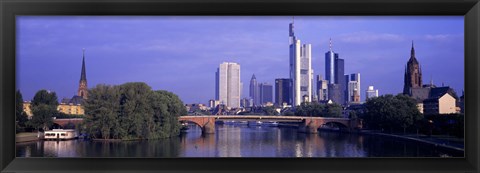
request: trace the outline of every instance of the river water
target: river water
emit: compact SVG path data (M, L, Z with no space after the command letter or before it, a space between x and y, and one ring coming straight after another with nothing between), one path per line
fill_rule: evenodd
M446 157L463 157L464 153L419 142L395 138L372 135L364 135L321 131L317 134L310 134L298 133L297 129L289 127L272 127L258 126L252 127L245 125L216 125L216 134L202 135L200 127L193 126L185 133L180 136L166 139L138 141L88 141L81 139L65 141L41 141L22 143L17 143L16 148L17 157L165 157L169 158L176 157Z

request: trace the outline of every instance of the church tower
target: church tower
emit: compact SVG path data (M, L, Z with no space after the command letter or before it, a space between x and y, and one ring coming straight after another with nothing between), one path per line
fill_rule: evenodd
M403 93L408 95L412 95L411 90L413 88L421 88L422 86L422 77L421 68L419 63L415 56L415 53L413 41L412 40L411 56L405 68L404 81L404 89Z
M79 83L78 94L76 94L84 99L87 99L88 95L87 84L86 74L85 63L85 49L83 49L83 57L82 64L81 75Z

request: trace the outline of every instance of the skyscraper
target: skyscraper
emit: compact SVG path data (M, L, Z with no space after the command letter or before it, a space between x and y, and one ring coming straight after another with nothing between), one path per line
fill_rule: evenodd
M325 53L325 78L329 83L330 84L334 84L335 82L336 77L335 74L335 59L338 59L339 56L338 53L334 53L332 49L332 43L330 38L329 49L329 51Z
M346 99L346 91L347 89L346 84L346 80L344 74L344 60L339 58L339 57L338 53L334 53L332 49L332 43L330 38L329 51L325 53L325 65L326 79L329 83L330 84L335 84L338 86L328 86L328 97L333 101L338 104L344 104ZM330 87L334 87L334 91L330 91ZM335 92L340 92L338 93L333 93Z
M290 96L290 79L275 79L275 102L278 106L282 106L284 102L285 103L289 105L291 105L292 104Z
M88 93L87 82L86 75L85 58L85 49L83 49L83 57L82 61L81 76L80 78L78 91L77 95L83 98L83 99L87 99L88 97Z
M408 95L412 95L412 88L421 88L422 86L422 76L421 67L418 61L415 56L415 53L413 41L412 42L411 55L409 60L405 68L404 81L404 86L403 93Z
M230 62L225 62L221 64L217 69L216 76L216 94L217 98L220 102L220 104L224 104L228 107L236 108L240 107L241 82L240 81L240 65L236 63Z
M258 84L255 76L253 73L251 80L250 79L249 95L252 100L253 98L253 105L259 105L259 97Z
M273 103L273 88L271 84L265 83L260 83L259 86L260 104L263 105L264 105L269 102L272 103Z
M324 78L320 75L317 75L317 95L318 101L323 101L328 100L328 81L323 79Z
M366 91L366 99L372 98L374 97L378 97L378 89L376 90L375 91L374 86L368 86L368 89Z
M294 23L292 22L289 26L289 30L290 44L289 48L290 56L290 78L292 82L291 92L293 101L293 105L300 105L305 95L308 99L308 102L312 100L312 79L311 56L311 44L304 44L302 45L300 40L295 37L294 30Z
M353 99L355 98L354 95L356 91L360 100L361 97L360 92L361 91L360 78L360 73L352 73L354 74L346 75L348 77L347 84L348 88L347 89L347 94L348 98L347 100L348 102L352 102L356 101Z

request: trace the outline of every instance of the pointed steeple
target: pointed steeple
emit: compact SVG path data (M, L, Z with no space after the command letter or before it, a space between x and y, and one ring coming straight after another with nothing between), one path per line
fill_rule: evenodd
M412 43L411 54L411 58L415 58L415 56L414 43L412 39Z
M83 99L87 99L88 97L88 92L86 75L85 60L85 47L83 50L82 65L80 81L79 80L78 96L82 97Z
M81 76L80 81L85 81L87 80L86 77L85 60L85 48L83 48L83 56L82 63Z
M256 79L255 74L253 74L252 77L252 79Z

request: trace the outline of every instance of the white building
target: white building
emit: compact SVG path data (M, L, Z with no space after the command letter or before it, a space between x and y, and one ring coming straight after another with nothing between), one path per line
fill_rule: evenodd
M236 63L230 62L224 62L217 68L216 77L216 100L219 100L220 104L226 105L227 107L236 108L240 107L241 90L240 73L240 65Z
M313 97L312 93L313 87L312 88L313 76L312 78L313 71L311 65L311 44L304 44L302 45L300 40L295 37L294 30L294 25L292 21L289 26L289 30L290 44L289 48L290 56L290 77L293 86L291 87L292 91L293 105L298 105L302 102L304 97L307 97L307 102L311 102Z
M366 91L366 99L372 98L374 97L378 97L378 89L376 90L375 91L374 86L368 86L368 89Z
M355 93L358 94L359 100L361 97L361 93L360 95L361 87L360 73L354 73L349 75L346 75L348 79L347 82L347 100L350 104L350 102L355 102L354 98Z

